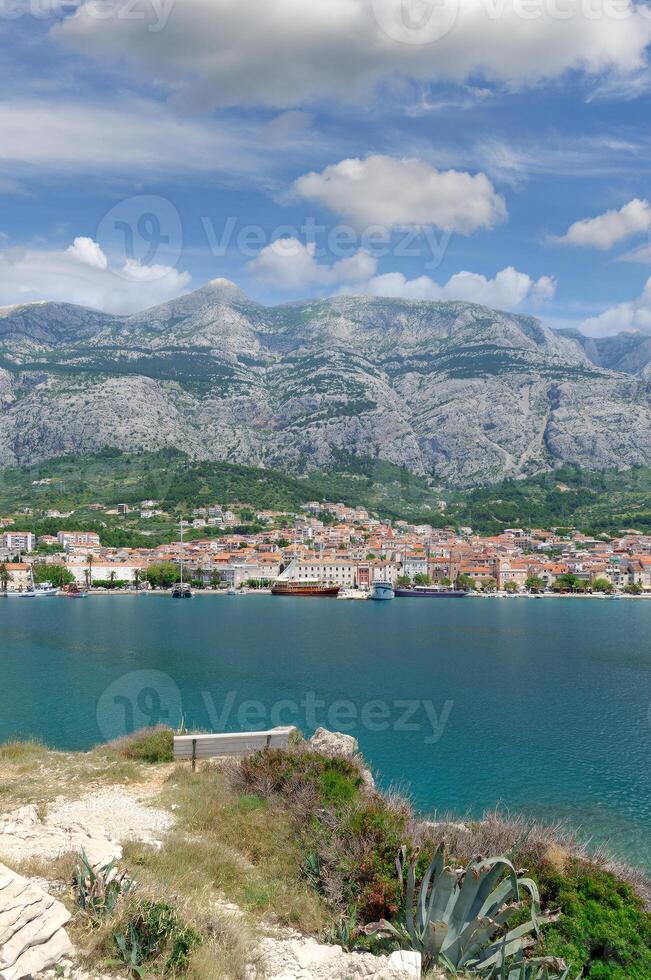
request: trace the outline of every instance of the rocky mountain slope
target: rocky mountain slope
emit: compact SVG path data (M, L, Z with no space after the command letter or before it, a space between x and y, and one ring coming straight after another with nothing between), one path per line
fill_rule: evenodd
M634 375L626 352L607 361L586 341L548 330L533 318L497 312L465 302L439 303L343 297L265 309L229 283L218 279L199 290L141 314L118 318L63 304L37 304L0 310L0 466L26 464L70 452L93 452L108 445L130 451L176 446L195 456L278 468L295 473L332 466L352 456L378 457L447 482L468 485L542 471L562 461L593 469L651 463L651 379L644 366Z
M651 335L635 332L630 332L599 338L588 337L577 331L565 330L559 332L564 336L574 340L584 351L590 360L598 366L617 371L634 374L641 374L651 379Z

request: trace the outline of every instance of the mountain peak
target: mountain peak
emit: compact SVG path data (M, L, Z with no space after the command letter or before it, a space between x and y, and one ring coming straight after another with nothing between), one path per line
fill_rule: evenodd
M241 291L237 285L232 281L226 278L222 277L218 277L209 281L205 286L213 287L217 287Z
M211 280L197 291L198 294L209 294L211 298L215 298L228 303L233 303L237 302L249 305L258 305L236 284L227 278L219 277Z

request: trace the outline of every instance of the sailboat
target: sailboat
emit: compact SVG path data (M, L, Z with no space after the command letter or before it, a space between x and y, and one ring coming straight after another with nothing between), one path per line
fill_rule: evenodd
M44 582L36 585L34 580L33 567L30 565L30 584L29 588L21 591L7 592L7 597L16 598L33 598L55 596L59 594L59 589L55 587L49 582Z
M184 556L182 550L180 568L180 582L173 586L171 593L172 598L183 599L192 598L194 594L188 585L185 584L183 579L184 569ZM184 523L182 518L180 523L181 543L183 546L183 535Z

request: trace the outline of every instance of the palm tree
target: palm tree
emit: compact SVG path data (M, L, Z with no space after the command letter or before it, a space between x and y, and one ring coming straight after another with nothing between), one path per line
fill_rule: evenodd
M114 588L115 579L116 577L116 573L114 569L112 569L109 574L109 583L111 588Z
M87 553L87 568L85 574L86 584L88 588L92 588L92 569L94 561L94 555L91 553Z
M134 575L133 579L136 591L138 591L141 580L142 574L140 568L135 568Z
M8 568L6 562L0 563L0 586L5 594L8 588L9 578L10 578Z

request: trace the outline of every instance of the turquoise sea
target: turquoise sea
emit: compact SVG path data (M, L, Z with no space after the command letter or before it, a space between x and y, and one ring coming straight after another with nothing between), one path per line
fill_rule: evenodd
M651 869L651 602L559 599L398 600L387 603L282 598L267 596L197 597L189 603L151 596L0 601L0 739L33 735L58 748L83 749L142 725L161 721L206 730L233 730L294 723L307 732L322 724L354 733L384 786L395 785L410 793L419 810L479 815L484 809L502 804L549 820L563 817L618 855Z

